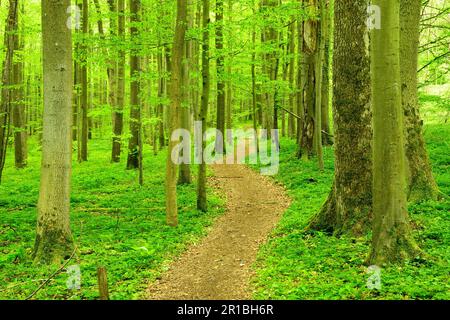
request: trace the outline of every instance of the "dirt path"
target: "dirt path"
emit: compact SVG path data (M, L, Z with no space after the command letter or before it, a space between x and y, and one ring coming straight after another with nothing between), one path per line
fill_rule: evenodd
M162 299L170 300L175 299L228 299L233 300L250 299L252 294L248 283L252 274L251 266L255 260L260 245L266 241L268 235L278 222L281 215L290 203L282 187L276 185L264 177L242 165L218 165L213 168L215 176L208 182L226 195L227 203L227 210L225 214L216 220L209 234L197 245L191 247L179 258L173 262L166 274L148 289L148 298L157 300Z

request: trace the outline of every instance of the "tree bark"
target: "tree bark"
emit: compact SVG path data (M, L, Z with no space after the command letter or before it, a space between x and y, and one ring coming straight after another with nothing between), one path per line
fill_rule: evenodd
M202 83L201 106L199 114L199 119L202 125L202 129L201 133L202 135L201 159L198 171L197 201L197 209L206 212L207 210L206 175L206 164L203 158L203 152L207 144L203 140L204 133L206 132L207 118L209 101L210 81L209 51L209 35L210 13L210 7L209 0L202 0L203 5L202 26L203 30L202 49Z
M215 151L217 154L221 154L225 153L225 101L225 88L224 73L225 69L224 65L223 38L223 17L224 9L223 0L216 0L215 44L217 53L217 105L216 128L221 134L217 135L216 140L215 147Z
M140 65L139 48L137 40L139 33L137 25L140 21L140 0L130 0L130 12L131 16L130 20L131 24L130 30L130 34L132 41L132 47L130 57L130 132L131 136L128 145L128 150L127 169L135 169L139 168L139 148L140 142L139 140L141 128L140 83Z
M15 167L19 169L26 167L27 163L27 138L26 117L26 113L24 99L24 64L21 58L13 62L13 81L14 85L13 96L13 114L14 138L15 160ZM18 33L16 33L14 42L15 46L15 51L22 52L24 47L23 45L23 41ZM23 12L23 5L22 10Z
M372 128L372 117L370 103L370 59L368 47L367 12L368 0L347 0L335 2L335 27L333 65L334 101L333 105L335 148L335 177L333 187L326 202L319 213L314 217L310 224L310 228L340 235L346 233L357 235L362 235L370 230L371 222L372 156L371 152Z
M371 64L372 86L373 120L373 210L374 214L372 244L369 263L381 266L388 263L399 262L416 256L419 251L411 233L407 208L405 175L403 117L402 106L400 66L400 1L376 0L372 3L379 6L383 15L381 21L381 29L373 29L371 36Z
M89 126L87 112L88 114L88 71L87 64L88 48L86 42L86 38L89 34L89 9L88 0L83 0L82 11L82 29L84 38L83 40L81 52L81 68L80 72L81 82L81 101L80 105L81 109L81 118L80 122L81 128L79 162L83 162L88 160L88 136Z
M177 15L175 33L172 54L171 67L172 75L170 85L170 106L168 109L168 118L169 138L172 134L179 126L179 120L178 116L180 111L181 103L182 66L183 50L186 30L187 10L187 0L177 0ZM167 157L166 176L166 214L167 224L171 226L178 226L178 221L177 194L176 192L177 172L177 167L172 158L173 151L176 146L178 141L169 139L169 145Z
M120 162L121 148L121 141L123 129L123 115L125 92L125 51L121 45L118 54L117 81L117 86L116 105L113 112L113 133L112 156L112 162ZM125 40L125 0L118 0L118 33L119 41L124 42Z
M69 256L73 248L73 241L70 228L70 196L71 162L72 147L71 142L72 91L73 87L72 68L72 39L71 30L67 28L66 10L70 5L70 0L43 0L42 5L42 29L43 51L44 89L44 103L41 178L40 187L35 245L33 255L36 263L59 263L61 259Z
M18 27L18 0L10 0L8 14L5 25L4 47L6 48L6 53L2 71L2 85L0 107L0 182L1 182L3 170L5 163L10 128L11 114L11 108L12 90L10 87L13 81L12 76L13 78L12 72L14 56L14 35Z
M417 80L419 36L420 34L419 28L421 11L421 0L400 0L400 47L402 98L404 117L405 140L407 167L408 199L413 202L429 199L436 199L438 195L438 187L433 177L424 139L418 104L417 89L418 85Z

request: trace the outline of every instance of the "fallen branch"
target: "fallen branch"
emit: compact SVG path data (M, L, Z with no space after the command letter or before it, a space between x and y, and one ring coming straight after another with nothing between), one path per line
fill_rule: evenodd
M71 255L67 261L58 269L53 273L51 274L49 278L44 281L36 290L27 297L26 296L25 300L29 300L51 280L64 269L71 260L75 254L77 248L76 245Z

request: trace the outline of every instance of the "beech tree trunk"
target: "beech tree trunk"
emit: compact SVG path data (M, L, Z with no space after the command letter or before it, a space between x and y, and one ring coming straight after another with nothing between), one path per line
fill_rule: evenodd
M372 86L373 118L373 206L374 218L373 223L372 246L369 260L371 264L381 266L388 263L399 262L417 255L419 250L411 234L407 207L405 175L403 117L401 88L400 45L400 1L382 0L374 0L373 4L379 6L383 15L381 21L381 29L373 29L371 36L371 64Z
M42 5L42 24L44 87L44 106L41 175L35 246L33 255L36 263L59 263L62 258L68 257L73 249L73 241L70 228L70 190L72 143L71 139L72 93L73 86L72 69L72 39L71 30L67 28L67 9L70 5L70 0L43 0Z
M120 162L121 148L121 141L123 129L123 115L125 92L125 52L121 45L118 53L117 86L116 105L113 112L113 134L112 157L112 162ZM119 40L123 43L125 40L125 0L118 0L118 34Z
M367 40L368 36L368 30L366 25L368 0L342 0L335 3L335 23L333 66L334 98L333 108L335 147L335 177L333 187L326 202L319 213L314 217L310 224L310 228L340 235L346 233L357 235L362 235L369 231L371 226L372 184L372 156L371 152L372 128L372 118L370 102L370 59Z
M0 182L1 182L3 170L5 163L10 128L11 114L11 108L12 90L10 87L13 81L12 76L14 53L15 46L14 43L14 34L17 30L18 26L18 0L10 0L8 14L6 22L4 41L4 46L6 49L6 53L2 71L2 85L0 107Z
M433 176L430 165L422 130L423 125L420 116L418 103L417 90L418 85L417 80L419 35L421 34L419 30L421 10L421 0L400 0L400 47L402 98L404 117L405 139L406 143L405 147L407 164L407 175L408 199L412 202L429 199L436 199L438 195L438 188Z
M209 51L209 34L210 12L210 7L209 0L202 0L203 5L202 26L203 30L202 53L202 83L201 106L198 119L201 121L202 127L202 137L206 131L208 108L209 102L210 80ZM197 209L198 209L206 213L207 209L206 176L206 164L203 158L203 152L206 146L206 142L202 140L202 146L200 151L201 155L200 157L201 161L199 166L198 173L197 200Z
M225 88L224 73L225 69L224 65L223 40L223 17L224 9L223 0L216 0L216 15L215 38L216 51L218 56L216 60L217 64L217 105L216 128L222 134L217 135L216 139L215 150L217 154L223 154L225 151L225 106Z
M171 101L168 110L169 147L167 156L166 177L166 212L167 224L171 226L178 226L177 194L176 192L177 174L177 167L172 158L172 153L178 142L178 141L170 139L171 135L179 126L179 115L182 99L181 84L182 86L182 68L183 52L186 29L187 21L187 0L177 0L177 15L174 40L172 52L171 68L172 74L169 93Z
M13 81L14 85L13 94L13 110L12 114L14 130L14 140L15 162L15 167L19 169L26 167L27 163L27 142L26 113L24 99L24 64L21 58L13 62ZM23 42L18 32L14 36L15 52L23 52Z
M79 119L81 128L80 144L79 157L79 162L83 162L88 160L88 142L89 126L87 112L88 114L88 80L87 59L88 51L86 43L85 44L86 39L83 39L81 54L80 79L81 77L81 99L80 103L81 111L81 119ZM82 11L82 30L85 38L89 33L89 7L88 0L83 0Z
M132 48L130 56L130 132L131 136L128 145L128 150L127 169L135 169L139 168L139 150L140 140L139 142L141 128L140 83L140 65L139 48L137 39L139 35L137 25L140 21L140 0L130 0L130 12L131 16L130 20L131 24L130 30L130 34L132 41Z

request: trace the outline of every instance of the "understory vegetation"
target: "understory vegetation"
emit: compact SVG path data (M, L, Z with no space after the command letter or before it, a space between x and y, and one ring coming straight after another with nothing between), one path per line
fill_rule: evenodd
M280 157L280 172L274 179L285 185L293 201L268 243L260 250L258 262L255 267L257 274L254 280L256 299L436 299L450 299L450 284L448 280L450 275L450 169L450 127L447 121L450 110L449 100L434 95L421 95L422 113L425 119L425 136L434 174L442 195L441 201L427 201L409 205L414 237L421 248L427 254L427 258L408 261L403 265L392 265L381 270L381 290L371 290L367 288L368 275L367 255L371 242L371 234L358 238L346 236L338 238L321 232L305 231L313 215L317 213L328 195L332 183L334 165L332 148L325 148L325 168L323 172L317 171L317 163L313 161L307 163L299 161L296 157L296 142L288 139L282 139Z
M194 185L179 186L180 222L179 228L171 228L165 224L164 191L164 171L166 152L162 152L155 156L147 153L144 161L146 185L141 188L137 182L137 172L123 170L124 162L107 166L109 141L93 140L92 160L74 166L71 202L71 226L77 246L76 252L65 268L51 279L44 287L37 292L33 299L94 299L98 298L97 279L97 267L101 265L107 268L111 299L136 299L142 296L150 281L154 281L165 269L173 257L183 251L186 246L193 243L206 234L207 228L216 216L223 212L223 201L212 192L208 200L210 210L206 213L200 213L194 206L196 194ZM33 265L31 254L35 238L36 206L39 188L39 152L30 151L29 167L19 171L11 165L7 165L6 173L9 177L0 190L0 214L1 218L0 239L0 299L25 299L31 294L59 268L54 266ZM66 272L72 265L79 265L81 273L81 283L80 290L69 290L67 284L72 274ZM30 142L30 148L37 148L36 144Z

